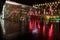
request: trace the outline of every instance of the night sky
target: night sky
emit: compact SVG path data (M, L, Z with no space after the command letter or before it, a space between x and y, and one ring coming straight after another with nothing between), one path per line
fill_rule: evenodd
M53 2L58 0L18 0L20 1L16 0L10 0L13 1L24 4L29 5L38 4L48 2Z
M57 0L12 0L10 1L15 1L15 2L28 5L32 6L34 4L38 4L48 2L53 2ZM5 2L5 0L0 0L0 13L1 13L3 5Z

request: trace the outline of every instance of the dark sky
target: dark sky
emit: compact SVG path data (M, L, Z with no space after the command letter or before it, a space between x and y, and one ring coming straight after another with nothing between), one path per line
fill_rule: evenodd
M57 0L10 0L13 1L20 3L29 5L38 4L48 2L53 2Z
M5 0L0 0L0 15L3 7L4 2L5 4Z

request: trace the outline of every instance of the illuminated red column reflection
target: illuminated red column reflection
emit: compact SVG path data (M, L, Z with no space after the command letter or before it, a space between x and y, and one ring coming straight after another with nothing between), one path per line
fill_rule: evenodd
M36 28L36 19L34 25L35 23L34 28L35 30Z
M38 31L40 31L40 20L38 20Z
M44 21L43 30L43 36L45 36L46 26L45 22Z
M48 40L53 40L53 25L52 23L49 29L48 36L49 36Z
M29 25L29 29L31 32L32 28L32 25L31 20L30 18Z
M29 29L31 32L34 26L34 19L30 19L29 24Z

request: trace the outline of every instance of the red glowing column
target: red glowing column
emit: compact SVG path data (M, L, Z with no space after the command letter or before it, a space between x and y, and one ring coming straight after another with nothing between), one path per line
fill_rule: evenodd
M50 10L52 16L53 14L53 12L52 5L50 5Z
M45 22L44 21L43 30L43 36L45 36L46 26Z
M29 30L32 30L32 26L31 21L30 19L29 26Z
M53 40L53 25L52 23L49 29L48 35L49 39L47 40Z
M29 24L29 30L32 31L33 27L33 23L34 25L33 20L34 19L30 19Z
M34 28L35 30L36 28L36 19L34 25L35 23Z
M36 28L35 27L35 21L33 17L32 22L32 29Z
M40 31L40 20L38 20L38 31Z

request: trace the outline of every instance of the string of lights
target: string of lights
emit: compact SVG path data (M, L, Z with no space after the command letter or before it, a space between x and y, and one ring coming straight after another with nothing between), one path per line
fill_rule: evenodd
M33 6L39 7L40 6L44 6L45 5L50 6L51 4L54 5L60 4L60 1L56 1L58 2L52 2L41 4L33 4Z

